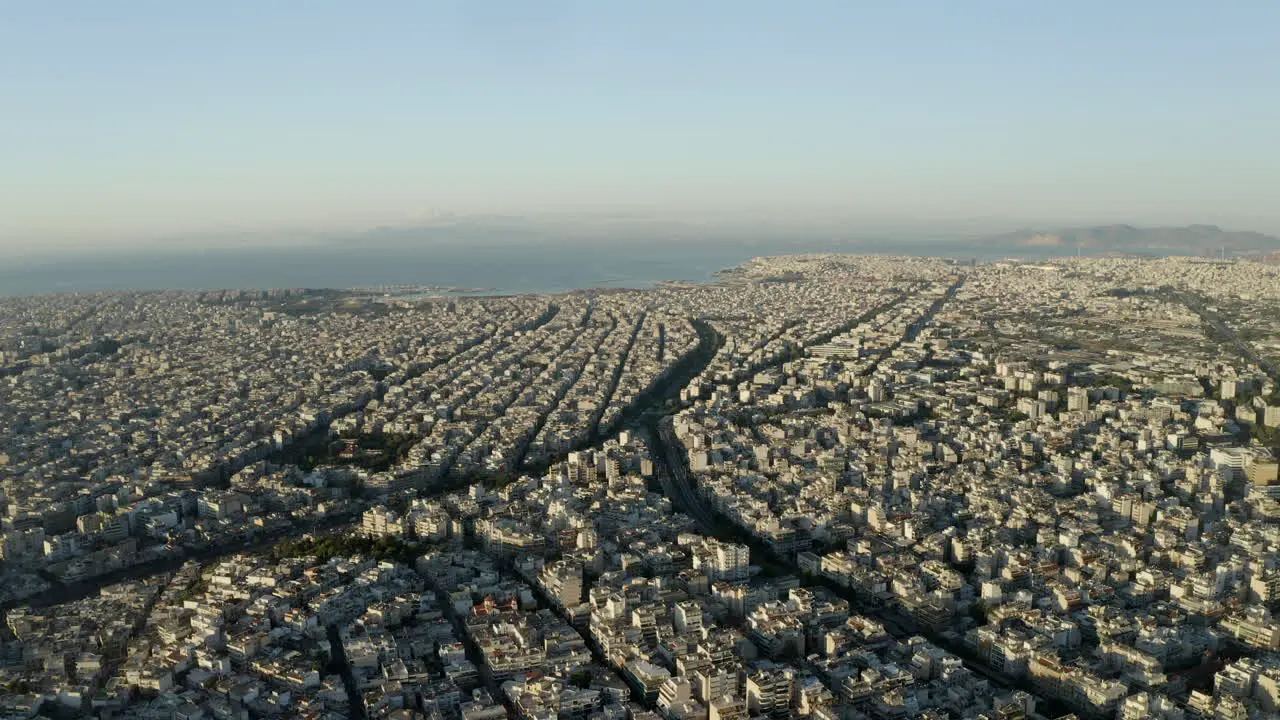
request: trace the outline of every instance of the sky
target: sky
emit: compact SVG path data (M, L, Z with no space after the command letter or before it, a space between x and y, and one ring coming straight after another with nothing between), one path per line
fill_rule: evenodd
M818 216L936 219L980 217L1173 224L1214 222L1235 228L1280 232L1280 42L1280 3L1268 0L1014 2L1001 0L831 1L430 0L374 2L13 0L0 10L0 248L122 245L141 238L196 234L314 231L411 224L438 214L624 212L654 215L755 213L802 220Z

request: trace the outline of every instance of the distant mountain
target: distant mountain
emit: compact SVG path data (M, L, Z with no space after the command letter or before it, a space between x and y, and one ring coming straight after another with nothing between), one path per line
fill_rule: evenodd
M983 243L999 247L1041 247L1076 248L1097 252L1153 252L1179 254L1212 255L1224 249L1227 253L1250 254L1280 251L1280 238L1252 231L1227 231L1213 225L1192 225L1184 227L1165 227L1141 228L1128 225L1108 225L1044 231L1028 229L986 237Z

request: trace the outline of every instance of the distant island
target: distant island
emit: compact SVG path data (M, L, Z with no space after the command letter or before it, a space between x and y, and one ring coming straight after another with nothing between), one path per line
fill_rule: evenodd
M1280 252L1280 238L1252 231L1228 231L1214 225L1191 225L1183 227L1137 227L1125 224L1046 230L1024 229L987 237L980 242L998 247L1059 248L1075 248L1096 253L1103 252L1213 255L1222 252L1234 255L1248 255Z

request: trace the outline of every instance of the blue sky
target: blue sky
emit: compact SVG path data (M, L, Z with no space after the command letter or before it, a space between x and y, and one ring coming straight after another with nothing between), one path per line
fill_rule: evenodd
M748 212L793 217L1003 218L1161 223L1205 222L1280 231L1280 42L1280 2L1141 1L1072 3L1011 1L584 2L475 0L362 3L276 0L189 2L27 0L0 5L0 245L114 241L160 234L227 230L330 229L413 222L437 210L522 213L627 210L649 214Z

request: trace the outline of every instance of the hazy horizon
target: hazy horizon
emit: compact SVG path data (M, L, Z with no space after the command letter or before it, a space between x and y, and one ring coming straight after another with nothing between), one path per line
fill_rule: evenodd
M391 230L354 243L340 236L306 245L173 247L21 259L0 265L0 297L70 292L300 288L344 289L395 286L480 289L501 294L547 294L599 288L646 288L665 281L700 283L713 280L717 271L737 266L755 257L804 253L919 256L993 260L1009 257L1042 258L1074 256L1074 248L997 246L928 236L878 235L851 239L819 234L782 233L671 235L610 233L603 242L600 235L563 236L526 230L522 234L492 233L482 227L450 237L435 237L421 229Z
M1140 228L1171 227L1209 223L1161 224L1106 220L964 218L953 220L870 218L862 220L776 216L715 217L705 216L666 218L610 212L532 215L457 215L398 225L322 230L290 229L270 230L232 229L115 239L111 242L48 241L28 245L0 243L0 259L32 265L146 254L186 255L213 252L244 252L314 248L446 250L477 243L489 247L539 243L557 245L613 243L622 246L637 242L661 244L692 240L706 244L767 242L784 250L791 243L800 252L815 242L833 242L854 247L861 243L914 245L925 243L962 248L968 243L1025 230L1050 231L1093 226L1128 225ZM1222 229L1276 234L1256 227L1229 226ZM905 254L916 254L909 246Z
M998 217L1045 224L1120 222L1146 226L1201 224L1279 232L1280 146L1271 137L1280 119L1280 51L1269 31L1280 23L1280 5L1171 2L1028 4L997 0L957 9L952 3L655 3L389 2L373 7L325 3L298 9L247 2L105 4L71 0L9 6L0 27L0 89L10 106L0 140L0 248L9 254L190 243L196 234L215 246L237 234L357 233L370 227L413 225L440 213L542 215L630 212L662 218L743 213L811 224L838 216L851 223L890 219L915 225Z

